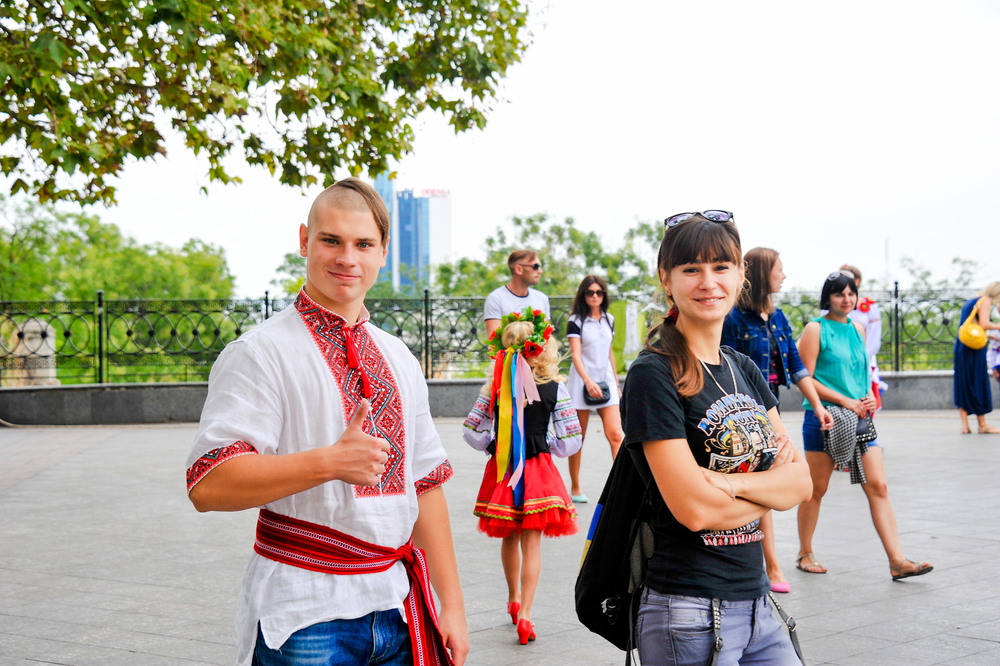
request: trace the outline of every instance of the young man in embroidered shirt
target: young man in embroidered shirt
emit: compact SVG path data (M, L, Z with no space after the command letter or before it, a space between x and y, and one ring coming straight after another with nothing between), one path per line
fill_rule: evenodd
M299 663L318 650L325 654L323 664L437 665L463 665L470 645L445 496L440 485L453 474L430 416L426 385L417 361L401 341L370 324L363 298L385 264L390 216L377 192L364 182L347 178L318 195L300 232L300 252L307 260L307 280L295 303L229 345L213 367L199 432L188 460L187 480L190 499L199 511L232 511L262 507L253 554L244 575L237 619L237 645L239 666ZM441 613L435 617L431 583L441 602Z
M531 288L539 283L543 270L536 251L528 250L517 250L509 255L508 266L511 276L511 282L495 290L487 296L484 307L485 326L487 338L498 328L503 316L515 311L523 311L525 307L541 310L550 317L550 309L548 297L541 292Z

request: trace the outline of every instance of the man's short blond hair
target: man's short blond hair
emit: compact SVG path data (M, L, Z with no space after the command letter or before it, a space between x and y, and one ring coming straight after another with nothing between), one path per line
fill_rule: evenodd
M386 205L382 198L372 186L359 179L351 177L337 182L324 190L316 197L309 211L307 226L311 229L316 218L321 208L330 208L349 211L364 212L371 212L379 229L382 243L385 244L390 232L390 215Z

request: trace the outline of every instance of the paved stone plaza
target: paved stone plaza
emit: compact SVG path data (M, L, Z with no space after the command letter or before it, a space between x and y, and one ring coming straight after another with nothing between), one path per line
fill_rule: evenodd
M185 498L183 467L195 429L187 425L155 427L87 427L0 429L0 665L97 665L234 664L233 626L239 579L251 549L255 513L198 515ZM828 575L808 575L793 569L797 545L794 511L776 516L777 546L793 591L780 599L798 621L807 663L849 665L1000 664L1000 485L991 462L1000 450L1000 436L958 435L958 418L950 412L884 413L877 421L886 452L888 478L905 551L913 559L930 559L937 569L927 576L893 584L860 488L850 487L847 474L836 474L826 499L815 542L817 555L830 570ZM505 612L506 593L499 561L499 543L476 532L471 510L486 458L461 442L461 421L448 418L437 423L456 473L446 486L467 605L472 647L470 666L622 664L624 655L577 624L572 602L573 584L593 503L580 506L581 533L575 537L544 541L542 577L534 613L539 639L522 648ZM596 501L611 463L604 437L594 432L584 456L584 490ZM789 427L799 441L800 417L788 415Z

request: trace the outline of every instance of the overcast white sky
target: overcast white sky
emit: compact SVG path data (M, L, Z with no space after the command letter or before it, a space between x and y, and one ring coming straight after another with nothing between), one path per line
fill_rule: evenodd
M897 264L906 255L946 276L953 256L979 261L981 282L1000 278L1000 244L993 242L1000 206L1000 107L996 68L1000 58L1000 4L988 0L840 2L821 3L720 1L700 2L553 0L533 4L533 44L509 75L486 129L455 136L442 119L429 115L419 120L414 152L398 165L399 185L452 191L453 247L479 257L484 238L511 216L546 212L558 218L573 216L582 229L598 231L612 247L636 220L660 219L677 212L718 208L734 211L745 249L764 244L781 252L790 286L818 289L826 274L844 262L855 263L868 275L908 280ZM142 241L179 245L193 236L225 247L240 296L262 296L285 253L296 250L296 230L312 199L282 186L265 171L237 167L246 182L241 186L208 185L205 166L172 141L167 159L128 166L119 186L119 207L96 211Z

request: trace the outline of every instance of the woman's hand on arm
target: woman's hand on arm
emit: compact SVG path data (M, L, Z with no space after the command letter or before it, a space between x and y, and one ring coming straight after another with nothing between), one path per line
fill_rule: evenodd
M743 499L733 500L728 490L723 490L709 482L692 455L687 441L683 439L674 439L643 442L643 450L661 495L672 514L677 520L691 531L736 529L759 519L768 509L760 505Z
M777 435L771 442L777 449L775 461L767 471L728 475L728 480L733 484L736 496L771 509L782 511L787 510L810 498L812 491L812 482L808 466L801 452L796 448L782 422L776 408L772 408L767 414Z
M391 447L387 441L365 434L361 429L370 409L368 401L364 400L341 437L334 444L300 452L278 455L245 455L223 462L212 470L191 490L189 496L197 511L237 511L260 506L309 489L331 480L338 480L355 485L377 486Z

